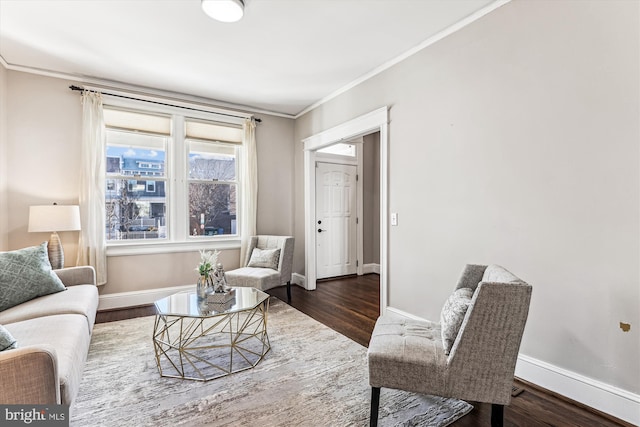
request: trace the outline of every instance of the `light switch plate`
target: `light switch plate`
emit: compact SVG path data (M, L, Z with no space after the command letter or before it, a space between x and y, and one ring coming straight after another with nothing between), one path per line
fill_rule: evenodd
M398 214L396 213L391 213L391 225L393 226L397 226L398 224Z

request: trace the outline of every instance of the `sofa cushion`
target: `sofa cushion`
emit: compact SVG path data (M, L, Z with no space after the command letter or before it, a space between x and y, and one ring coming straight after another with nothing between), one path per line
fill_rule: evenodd
M279 258L280 254L280 249L260 249L256 247L253 250L247 267L266 268L270 268L276 270L278 269Z
M17 340L13 337L9 331L0 324L0 351L2 351L17 348Z
M41 245L8 252L0 253L0 311L17 305L37 297L62 291L66 289L63 283L52 270L48 257L46 241Z
M85 316L87 324L88 330L91 333L94 323L99 300L97 287L93 285L76 285L68 287L66 292L52 294L40 297L34 299L0 312L0 324L7 324L40 317L61 314L79 314Z
M453 292L447 300L444 305L441 312L441 322L442 338L445 354L448 355L452 348L472 299L474 291L469 288L460 288Z
M60 393L61 403L70 405L77 394L90 343L90 335L87 331L85 316L75 314L53 315L5 325L7 329L20 343L21 347L33 345L53 347L57 358L57 370L60 383Z

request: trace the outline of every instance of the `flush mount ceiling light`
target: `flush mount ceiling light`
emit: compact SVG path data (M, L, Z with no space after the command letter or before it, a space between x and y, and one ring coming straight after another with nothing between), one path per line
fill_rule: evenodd
M238 21L243 17L244 9L244 2L241 0L201 0L201 5L203 10L209 17L222 22L234 22Z

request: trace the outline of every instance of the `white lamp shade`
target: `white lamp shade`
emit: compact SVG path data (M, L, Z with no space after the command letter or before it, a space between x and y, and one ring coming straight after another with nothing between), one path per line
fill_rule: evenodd
M47 232L70 231L75 231L81 229L80 215L79 206L75 205L44 205L39 206L30 206L29 213L29 219L28 232Z
M223 22L234 22L238 21L243 17L244 9L244 4L242 0L202 0L201 5L204 12L213 19Z

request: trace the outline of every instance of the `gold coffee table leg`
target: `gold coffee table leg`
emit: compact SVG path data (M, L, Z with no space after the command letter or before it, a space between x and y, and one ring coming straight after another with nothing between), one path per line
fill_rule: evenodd
M268 299L252 309L214 316L202 317L191 317L175 315L156 315L153 338L157 368L161 376L205 381L255 367L264 357L271 348L267 332L267 321L269 301Z

